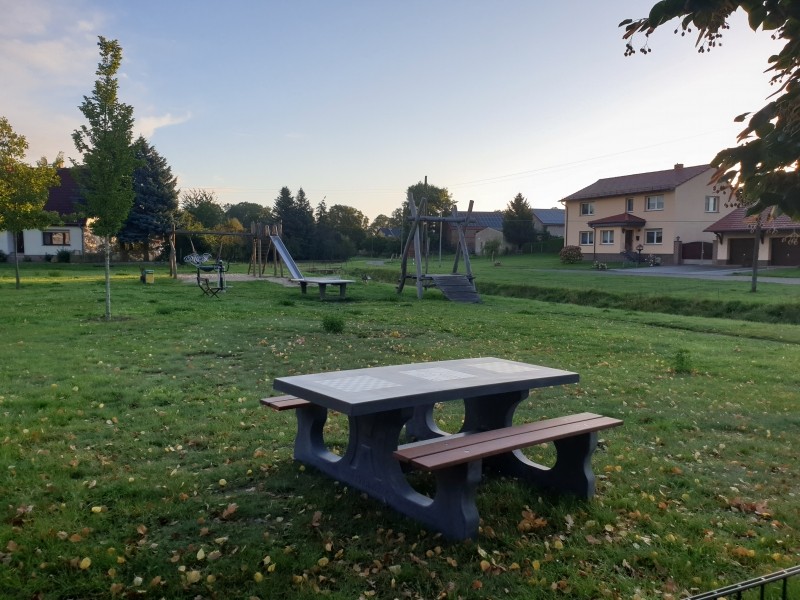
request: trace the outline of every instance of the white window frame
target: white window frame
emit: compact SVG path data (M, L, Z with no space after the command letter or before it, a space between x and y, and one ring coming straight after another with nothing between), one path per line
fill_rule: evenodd
M662 244L663 242L663 230L659 228L657 229L645 229L645 244L651 245Z
M719 196L712 196L710 195L705 197L705 213L718 213L720 204L719 200Z
M603 245L614 245L614 230L601 230L601 238L600 243Z
M655 195L653 196L647 196L645 199L645 211L664 211L664 195Z
M579 231L579 245L584 246L594 246L594 233L593 229L588 231Z
M634 211L634 207L635 199L633 198L626 198L626 213L631 213Z
M580 216L591 216L595 214L594 207L594 202L585 202L580 204Z

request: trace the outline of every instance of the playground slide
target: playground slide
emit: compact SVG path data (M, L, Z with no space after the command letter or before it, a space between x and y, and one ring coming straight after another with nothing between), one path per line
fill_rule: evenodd
M287 267L293 279L303 280L304 278L289 252L282 241L278 236L271 235L270 239L284 263Z

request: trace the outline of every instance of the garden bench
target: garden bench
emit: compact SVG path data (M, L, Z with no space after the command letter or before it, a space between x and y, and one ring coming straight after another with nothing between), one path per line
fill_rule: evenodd
M397 459L416 468L431 471L437 476L437 493L464 494L465 499L473 496L476 483L456 476L453 469L469 463L479 463L485 459L498 458L513 451L547 442L553 442L557 453L555 465L548 470L528 461L530 466L536 467L529 480L533 483L571 493L588 499L594 495L595 485L590 459L596 447L598 431L624 424L621 420L590 413L581 413L531 423L475 432L466 432L400 446L393 454Z

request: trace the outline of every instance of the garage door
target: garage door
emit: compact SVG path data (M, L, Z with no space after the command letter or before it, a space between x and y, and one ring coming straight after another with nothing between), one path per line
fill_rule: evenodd
M770 264L784 266L800 266L800 244L791 243L797 241L790 238L773 238L771 241L771 259Z
M729 244L729 253L728 264L743 266L752 266L753 258L753 248L754 242L753 238L739 238L737 239L730 239Z

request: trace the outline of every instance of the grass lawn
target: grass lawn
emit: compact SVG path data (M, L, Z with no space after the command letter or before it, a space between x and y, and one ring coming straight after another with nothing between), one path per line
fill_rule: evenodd
M22 289L15 291L13 266L0 264L0 415L0 495L3 499L0 533L0 590L14 598L315 598L506 598L549 597L673 599L800 563L800 488L797 467L800 325L690 316L489 295L478 305L453 304L431 289L420 302L410 287L399 298L390 282L350 285L347 301L326 301L268 281L234 281L221 299L205 298L196 286L168 279L165 269L156 267L155 285L141 285L138 267L113 268L111 322L104 321L103 269L91 266L22 264ZM555 496L505 480L486 480L479 489L481 536L474 542L451 543L367 497L291 460L295 417L259 407L275 376L472 356L495 356L579 372L580 384L533 391L517 412L520 422L586 410L624 419L626 425L604 433L593 462L599 494L590 502ZM742 297L768 311L769 305L797 303L799 287L765 283L752 295L748 284L627 277L503 258L500 268L474 262L480 284L516 287L537 279L554 289L629 290L633 286L654 286L644 294L722 302ZM338 452L347 441L347 419L332 415L325 436ZM452 402L436 410L437 422L448 431L458 430L462 407ZM349 263L350 275L383 270L396 280L398 264L384 266ZM553 459L549 446L526 451L538 463ZM342 333L327 333L322 323L335 318L345 324ZM428 486L427 476L416 475L419 486Z

